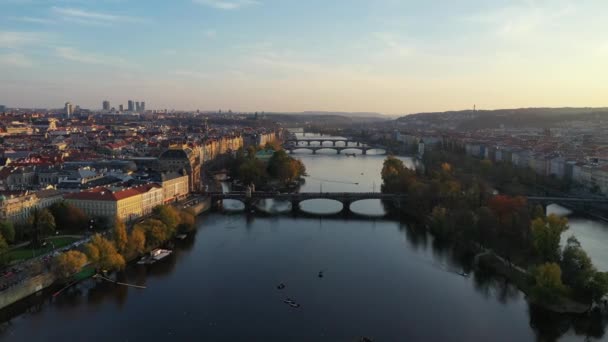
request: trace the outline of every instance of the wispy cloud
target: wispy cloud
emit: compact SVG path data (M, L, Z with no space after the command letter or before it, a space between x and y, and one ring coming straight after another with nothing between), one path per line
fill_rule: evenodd
M87 24L107 25L117 23L141 23L145 21L141 18L136 17L119 15L85 10L76 8L60 7L52 7L52 11L63 19L69 21Z
M575 7L572 2L566 1L560 1L550 2L543 5L534 1L526 2L505 7L495 8L491 10L477 13L465 18L467 21L484 25L487 25L496 33L503 36L521 36L542 28L547 25L555 22L571 14L575 11Z
M23 68L32 66L33 62L28 58L24 55L20 53L10 53L6 54L0 54L0 66L19 67Z
M45 34L36 32L30 32L8 31L0 31L0 48L16 48L37 43L43 40Z
M25 17L14 17L10 18L11 20L29 23L38 24L54 24L57 22L54 20L45 18L31 17L23 16Z
M100 55L93 54L81 51L71 47L56 47L55 50L55 55L66 60L86 64L114 66L120 67L121 66L127 66L128 64L125 60L120 58L108 56Z
M208 30L204 30L203 33L207 38L216 38L217 34L216 30L212 29L206 29Z
M218 9L227 10L235 10L250 6L257 5L261 2L254 0L193 0L194 3L204 5Z
M175 76L191 78L198 79L205 79L209 78L209 75L205 73L197 71L191 70L175 70L170 72L170 74Z

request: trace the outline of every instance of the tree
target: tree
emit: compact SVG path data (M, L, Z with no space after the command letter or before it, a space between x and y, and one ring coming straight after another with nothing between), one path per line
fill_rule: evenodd
M575 293L580 297L591 300L598 301L608 292L608 276L604 273L597 271L588 255L582 248L578 240L572 235L567 241L567 243L562 254L561 266L562 270L562 279L565 284L572 288Z
M392 156L390 156L385 159L381 173L383 183L381 187L382 192L395 193L401 193L408 192L409 186L415 179L416 175L414 171L407 169L402 161Z
M169 234L171 234L175 231L177 227L180 222L180 217L178 211L174 207L166 205L160 205L153 209L153 214L169 229Z
M0 235L0 265L3 265L7 263L8 262L8 258L7 254L9 250L9 248L8 244L2 235L1 233Z
M553 302L559 299L566 289L561 280L561 270L558 264L554 263L546 263L537 267L534 272L535 285L532 290L534 297L542 302L547 303Z
M49 207L49 209L55 219L56 225L60 230L64 230L76 232L79 232L87 230L89 226L89 218L82 210L64 201L55 203Z
M63 280L67 279L73 275L81 270L83 266L85 266L88 261L86 255L79 251L71 250L64 253L59 254L53 261L52 268L54 273L58 278Z
M15 239L15 230L13 224L9 221L0 221L0 233L8 243L13 243Z
M128 240L127 246L127 250L130 255L134 255L141 254L145 251L146 242L146 238L144 230L138 227L137 227L132 230Z
M453 232L453 223L450 219L450 215L446 208L441 207L437 206L438 207L433 208L429 221L429 227L431 231L435 236L439 238L444 239L450 236Z
M123 252L125 250L128 240L128 238L125 224L124 223L120 218L116 217L115 219L113 236L116 247L119 252Z
M97 233L85 247L88 258L99 268L110 271L115 270L120 270L124 268L126 264L124 257L118 253L113 243Z
M281 183L286 184L294 181L305 174L305 165L299 160L297 160L288 155L284 150L279 150L274 152L268 163L267 170L269 175L279 180Z
M56 227L54 217L48 209L34 209L28 219L28 225L32 233L32 244L35 246L39 246L43 238L54 233Z
M180 223L178 227L178 231L183 232L188 232L193 231L196 227L195 223L196 219L195 215L191 212L186 210L183 210L179 212L180 216Z
M560 254L560 239L563 232L568 229L568 222L567 218L563 218L551 213L547 218L541 217L537 218L532 221L531 226L533 244L536 251L545 261L558 261Z
M158 246L164 242L169 239L170 235L169 231L167 227L162 221L155 219L149 219L135 226L135 229L140 229L145 232L145 236L146 248L154 248Z

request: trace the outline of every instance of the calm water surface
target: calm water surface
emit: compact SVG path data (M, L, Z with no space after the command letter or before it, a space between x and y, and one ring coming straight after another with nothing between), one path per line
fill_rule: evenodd
M125 282L145 285L148 289L142 290L88 281L56 298L40 297L5 310L0 318L9 321L2 325L0 337L2 341L219 341L354 341L363 336L379 341L498 341L583 340L588 329L574 329L570 320L562 316L554 317L529 306L520 292L502 281L470 270L468 261L435 241L428 235L405 224L385 219L305 218L288 216L256 217L239 214L226 215L214 213L200 218L197 234L176 246L175 252L168 260L153 266L131 266L118 277ZM382 156L360 156L356 158L324 154L311 155L303 153L298 155L306 164L309 176L301 191L379 191ZM608 241L606 226L593 228L594 222L571 225L587 249L593 240ZM311 201L302 205L304 210L316 212L335 212L341 209L341 203ZM378 201L353 202L352 209L360 214L377 215L384 211ZM299 303L301 308L293 308L282 302L287 296ZM594 260L608 257L593 251ZM281 282L287 285L282 291L275 287ZM466 278L458 274L464 271L472 275ZM317 276L323 270L323 279Z

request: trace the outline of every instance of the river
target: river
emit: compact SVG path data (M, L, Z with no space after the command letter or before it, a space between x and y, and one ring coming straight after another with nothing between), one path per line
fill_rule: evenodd
M57 297L37 296L0 312L0 340L5 341L206 341L355 341L364 336L376 341L532 341L545 340L581 341L588 335L603 338L603 325L594 321L582 323L567 316L551 315L529 305L521 292L503 281L470 269L469 261L435 240L426 233L399 222L381 218L294 217L290 215L268 216L212 213L199 217L197 234L176 245L174 254L162 263L149 266L133 265L117 276L124 282L147 286L144 290L87 280L77 287ZM303 152L295 154L305 162L309 175L301 191L379 191L383 155L348 157L321 151L314 155ZM570 233L574 232L586 248L598 243L598 251L589 252L603 270L608 258L599 246L608 240L608 227L585 220L573 223ZM342 209L338 202L319 200L301 204L304 211L332 213ZM360 201L350 207L357 213L370 216L382 214L383 210L379 201ZM302 306L294 308L282 302L287 296ZM281 207L288 204L266 203L264 208ZM276 288L280 282L287 286L281 290ZM460 275L463 271L471 275L467 278Z

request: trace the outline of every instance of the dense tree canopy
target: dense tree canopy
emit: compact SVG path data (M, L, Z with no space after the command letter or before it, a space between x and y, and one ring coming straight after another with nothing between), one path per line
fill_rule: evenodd
M89 226L89 217L80 209L63 201L61 202L55 203L49 207L49 209L55 219L56 225L59 230L63 230L75 232L79 232L87 230Z
M110 271L123 269L126 264L124 257L118 252L113 242L104 238L97 233L85 247L88 259L99 268Z
M56 226L54 217L48 209L34 209L31 213L28 219L27 223L32 234L32 244L35 246L39 246L41 243L43 238L47 236L51 235L55 232Z
M73 275L81 270L83 266L85 266L88 261L86 255L79 251L72 250L64 253L59 254L53 261L53 265L52 266L54 274L60 279L67 279Z
M559 265L555 263L546 263L537 267L534 273L535 285L533 289L533 296L542 302L549 303L553 302L559 299L566 289L561 280L561 270Z
M544 261L555 262L559 261L560 253L560 244L561 234L568 229L568 222L566 218L560 217L554 214L552 214L547 217L539 217L533 220L531 224L531 228L534 248Z
M0 233L8 243L13 243L15 240L15 229L13 225L10 221L0 221Z

